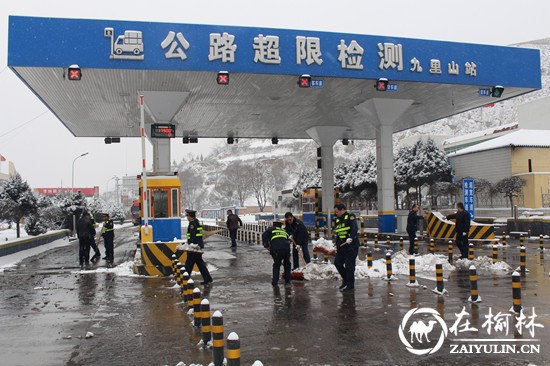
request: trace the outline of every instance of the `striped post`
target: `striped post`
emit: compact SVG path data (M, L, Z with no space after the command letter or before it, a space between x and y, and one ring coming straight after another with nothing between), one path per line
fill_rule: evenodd
M329 262L328 257L330 256L326 253L323 253L323 263L328 264Z
M189 279L188 281L187 288L187 304L188 308L193 308L193 293L195 286L194 288L194 283L193 279Z
M201 322L201 331L202 339L205 349L211 340L211 323L210 304L207 298L201 301L201 311L202 315Z
M392 278L392 265L391 252L387 252L386 255L386 262L387 276L387 280L391 280Z
M373 263L373 253L369 250L367 253L367 264L369 270L372 267Z
M386 236L386 251L389 251L391 247L390 237L388 236Z
M443 276L443 271L442 264L437 262L436 267L436 287L437 288L432 291L438 294L444 294L448 292L444 287Z
M544 238L542 234L540 235L539 236L539 248L540 252L543 252L544 250Z
M448 259L449 263L452 263L453 259L453 242L450 240L448 243Z
M312 261L316 262L318 261L317 252L315 249L315 246L314 246L312 251L312 255L313 255Z
M399 242L399 249L401 252L404 248L403 237L400 237Z
M220 311L215 311L212 317L212 342L213 362L214 366L223 366L224 356L224 334L223 317Z
M179 262L178 262L174 265L173 269L174 279L176 283L180 286L180 290L182 286L182 273L180 269L180 268L184 266Z
M481 298L478 293L477 276L477 274L476 269L474 265L469 266L470 289L470 296L468 300L470 302L482 302Z
M182 275L182 289L183 299L184 303L187 303L188 299L188 282L190 278L188 273L185 270Z
M497 263L498 259L498 249L497 245L492 245L492 262L493 264Z
M227 366L240 366L240 340L238 336L235 332L231 332L227 339Z
M366 245L365 234L365 225L364 218L360 218L360 229L361 245Z
M513 305L510 311L519 314L522 309L521 298L521 278L520 274L516 271L514 271L512 275L512 281L513 301Z
M519 241L519 246L522 247L524 246L524 238L523 234L520 234Z
M474 246L471 242L469 245L468 258L470 260L474 260L475 255L474 250Z
M193 306L194 320L193 324L196 328L201 326L202 317L201 308L201 292L199 288L194 288L193 293Z
M526 248L523 246L521 246L520 249L520 269L522 273L525 273L526 271Z
M374 240L374 246L375 250L378 249L378 235L375 235Z
M172 260L171 265L172 273L175 279L176 277L176 270L177 258L175 254L172 254L171 259Z
M405 286L414 287L418 287L418 283L416 282L415 269L415 259L414 257L410 257L409 260L409 283Z
M506 236L505 233L502 237L502 245L505 246L508 244L506 242L507 238L506 240Z
M430 240L429 246L429 250L430 254L435 254L435 245L434 240L432 237Z

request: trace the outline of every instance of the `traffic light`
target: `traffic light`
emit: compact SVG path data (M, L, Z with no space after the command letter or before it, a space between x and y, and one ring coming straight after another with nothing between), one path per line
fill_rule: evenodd
M219 73L218 71L216 82L217 80L217 84L222 85L228 85L229 83L229 72L225 71L220 71Z
M310 88L311 86L311 76L307 74L304 74L300 76L298 80L298 86L301 88Z
M70 65L68 69L68 79L71 80L81 80L82 74L80 67L77 65Z
M389 80L385 78L381 78L379 79L378 79L375 85L376 90L379 91L387 91L388 85Z
M504 89L504 87L499 85L495 86L493 86L491 90L491 96L496 98L500 98L502 96Z
M321 147L318 147L317 150L317 169L322 169L322 159L321 161L322 154Z

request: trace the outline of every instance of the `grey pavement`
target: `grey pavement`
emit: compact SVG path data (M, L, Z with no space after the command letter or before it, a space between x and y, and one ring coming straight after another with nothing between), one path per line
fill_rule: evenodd
M523 304L529 317L536 308L535 323L545 327L535 327L536 334L533 338L525 327L521 336L514 326L515 321L509 319L509 335L488 333L482 326L489 312L505 314L512 305L511 278L509 274L478 272L478 286L483 302L476 304L467 302L470 290L467 270L452 272L445 283L449 295L439 296L431 292L436 282L421 277L417 280L427 288L407 288L408 276L399 275L398 280L389 282L378 278L357 279L355 292L342 293L337 288L341 280L293 281L291 286L271 287L271 257L261 246L239 242L237 249L232 250L228 239L213 235L205 241L210 265L217 267L212 273L214 284L206 289L200 286L204 297L209 299L212 312L220 310L224 316L225 336L235 331L241 340L241 365L251 365L257 359L265 365L520 365L550 365L550 349L545 346L550 337L550 258L541 257L536 251L538 243L528 243L528 273L522 277ZM211 351L197 348L201 335L169 278L128 277L102 272L81 273L77 272L77 248L76 244L58 248L25 260L17 267L0 275L0 348L3 365L175 365L180 362L208 365L212 360ZM468 331L462 322L456 336L450 333L441 339L442 328L430 334L432 345L443 338L440 349L432 354L419 355L409 352L399 336L400 326L409 341L408 324L403 324L404 316L413 309L436 309L447 327L451 328L463 308L468 314L469 327L479 331ZM137 238L132 229L122 229L116 233L115 263L131 261ZM484 339L483 343L494 345L493 351L500 352L503 345L514 345L516 353L449 353L457 345L462 346L461 351L477 351L470 346L472 339ZM500 250L513 267L520 265L517 243L511 242L509 248ZM84 338L86 332L94 332L93 338ZM475 253L490 255L488 248ZM384 252L377 252L374 259L384 256ZM364 259L366 251L361 249L360 258ZM429 318L425 313L423 319L427 325ZM421 251L426 252L427 245L421 245ZM427 344L412 343L415 348Z

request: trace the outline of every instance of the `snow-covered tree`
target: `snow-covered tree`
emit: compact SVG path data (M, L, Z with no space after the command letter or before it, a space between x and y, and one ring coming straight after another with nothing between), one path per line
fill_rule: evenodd
M358 193L367 190L376 190L377 180L376 163L376 159L374 155L369 153L363 158L352 161L352 162L340 164L335 170L335 186L343 192L353 191Z
M83 211L87 210L87 202L85 197L80 191L75 193L70 191L62 191L52 199L53 203L61 210L63 217L63 222L62 227L64 228L73 229L73 216L75 216L75 221L77 221L81 215Z
M312 187L321 187L321 171L318 169L314 170L310 170L302 171L300 177L293 190L293 196L297 198L300 197L304 189Z
M0 192L0 200L8 201L1 205L5 209L10 209L2 214L3 216L16 223L17 238L20 238L20 223L23 218L37 212L37 200L27 182L22 180L20 174L16 174L2 185Z
M34 236L46 233L48 231L48 227L44 225L44 223L41 219L37 214L31 214L26 217L25 227L25 231L30 235Z
M251 176L250 177L252 193L256 199L260 212L264 212L263 211L267 203L268 196L271 192L274 187L272 174L271 167L267 164L261 161L257 161L254 165Z

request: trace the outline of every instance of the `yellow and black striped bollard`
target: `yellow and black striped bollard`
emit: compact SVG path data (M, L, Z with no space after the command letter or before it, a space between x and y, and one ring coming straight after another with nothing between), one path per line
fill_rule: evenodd
M231 332L228 336L227 341L227 366L240 366L240 340L238 336L235 332Z
M391 252L387 252L385 257L386 261L387 276L387 280L391 280L392 278L392 263Z
M403 237L400 237L399 242L399 249L401 252L404 248Z
M172 273L175 279L176 275L176 272L177 258L175 254L172 254L171 259L172 260L171 265Z
M476 268L473 264L469 267L470 289L470 296L468 300L470 302L482 302L481 298L478 293L477 276Z
M215 311L212 317L212 342L213 362L214 366L223 366L224 356L224 334L223 317L220 311Z
M313 262L317 262L318 261L317 252L315 249L315 247L314 245L312 252L313 257L312 260Z
M410 257L409 260L409 284L408 282L406 286L411 287L418 287L419 285L417 281L416 282L415 267L415 259L414 257Z
M184 265L179 262L176 265L176 281L180 287L180 289L182 288L183 284L183 273L185 272L185 268Z
M539 251L542 253L544 250L544 238L542 234L540 235L539 236Z
M454 242L450 241L448 243L448 259L449 263L452 263L453 259L453 243Z
M429 246L429 250L430 254L434 255L435 253L435 245L434 240L432 237L430 240Z
M193 279L189 279L188 281L187 288L187 305L189 309L193 308L193 292L195 287L194 286L194 281Z
M182 275L182 286L183 302L187 304L188 298L188 282L190 278L189 275L185 270Z
M373 263L373 253L369 250L367 253L367 266L369 270L372 267Z
M386 236L386 251L389 251L391 249L391 245L390 238L389 236Z
M507 244L506 234L504 234L501 239L503 247L504 246L508 245Z
M516 271L514 271L512 275L512 281L513 301L513 305L510 311L519 314L522 309L521 296L521 278L520 274Z
M470 260L474 260L475 255L474 250L474 246L471 242L469 245L468 259Z
M492 245L492 263L495 264L498 262L498 249L497 245Z
M199 288L194 288L193 293L193 315L194 320L193 324L196 328L201 326L202 317L201 308L201 292Z
M522 273L525 273L526 271L526 249L523 245L521 248L520 246L520 269Z
M200 306L202 315L201 320L201 330L202 340L204 344L204 348L207 348L208 344L211 340L211 323L210 304L208 299L203 299Z
M378 237L379 236L375 235L374 240L374 248L375 250L378 249Z
M519 241L519 246L522 247L524 246L524 238L523 234L520 234Z
M419 248L418 239L416 236L414 239L414 254L418 254L419 252Z
M440 294L444 294L449 292L444 288L443 273L443 268L441 263L437 263L436 266L436 288L432 291L435 293Z

